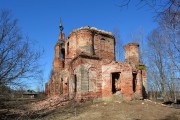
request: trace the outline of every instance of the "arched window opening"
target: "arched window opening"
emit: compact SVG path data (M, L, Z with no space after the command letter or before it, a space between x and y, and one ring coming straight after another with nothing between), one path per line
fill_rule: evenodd
M60 58L63 60L65 60L65 49L63 48L62 47L61 52Z

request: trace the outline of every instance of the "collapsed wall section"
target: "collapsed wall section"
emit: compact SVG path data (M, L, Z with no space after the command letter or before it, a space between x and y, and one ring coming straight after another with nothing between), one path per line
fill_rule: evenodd
M106 97L111 96L114 94L122 95L123 99L127 100L138 99L142 99L143 94L142 91L142 76L141 72L137 69L134 70L132 66L130 64L126 63L111 61L106 60L102 60L102 97Z

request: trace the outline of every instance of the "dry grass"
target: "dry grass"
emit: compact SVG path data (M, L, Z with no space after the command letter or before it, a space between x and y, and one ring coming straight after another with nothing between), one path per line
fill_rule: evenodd
M109 101L88 101L84 103L79 103L72 101L66 101L61 98L56 97L54 98L50 98L43 100L27 100L5 101L1 101L0 112L0 119L10 120L12 119L25 120L29 119L42 120L96 120L94 119L101 120L180 120L180 109L176 109L172 108L169 106L165 106L157 102L154 102L149 100L135 101L131 101L129 102L113 100Z

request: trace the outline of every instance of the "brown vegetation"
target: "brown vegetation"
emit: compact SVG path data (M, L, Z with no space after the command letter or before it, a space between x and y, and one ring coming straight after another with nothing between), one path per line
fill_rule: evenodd
M81 103L73 101L67 101L63 99L60 97L53 97L55 98L50 98L42 100L29 99L27 100L23 99L7 101L3 101L0 107L0 118L5 120L18 119L23 120L28 119L32 119L55 120L77 120L81 119L92 120L96 119L101 120L111 120L115 119L128 120L163 120L179 120L180 118L180 113L179 109L176 109L171 106L164 105L159 102L151 101L152 100L133 101L129 101L131 102L117 100L117 98L113 97L105 101L98 100L88 101L84 102L86 103Z

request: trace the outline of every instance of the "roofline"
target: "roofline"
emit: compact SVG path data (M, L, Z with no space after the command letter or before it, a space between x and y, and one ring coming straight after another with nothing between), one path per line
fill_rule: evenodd
M68 37L72 36L70 35L72 34L79 31L84 30L88 30L92 32L94 32L98 34L99 34L113 38L115 38L113 34L110 32L109 32L95 28L96 27L84 26L86 27L82 27L74 30L70 33Z

